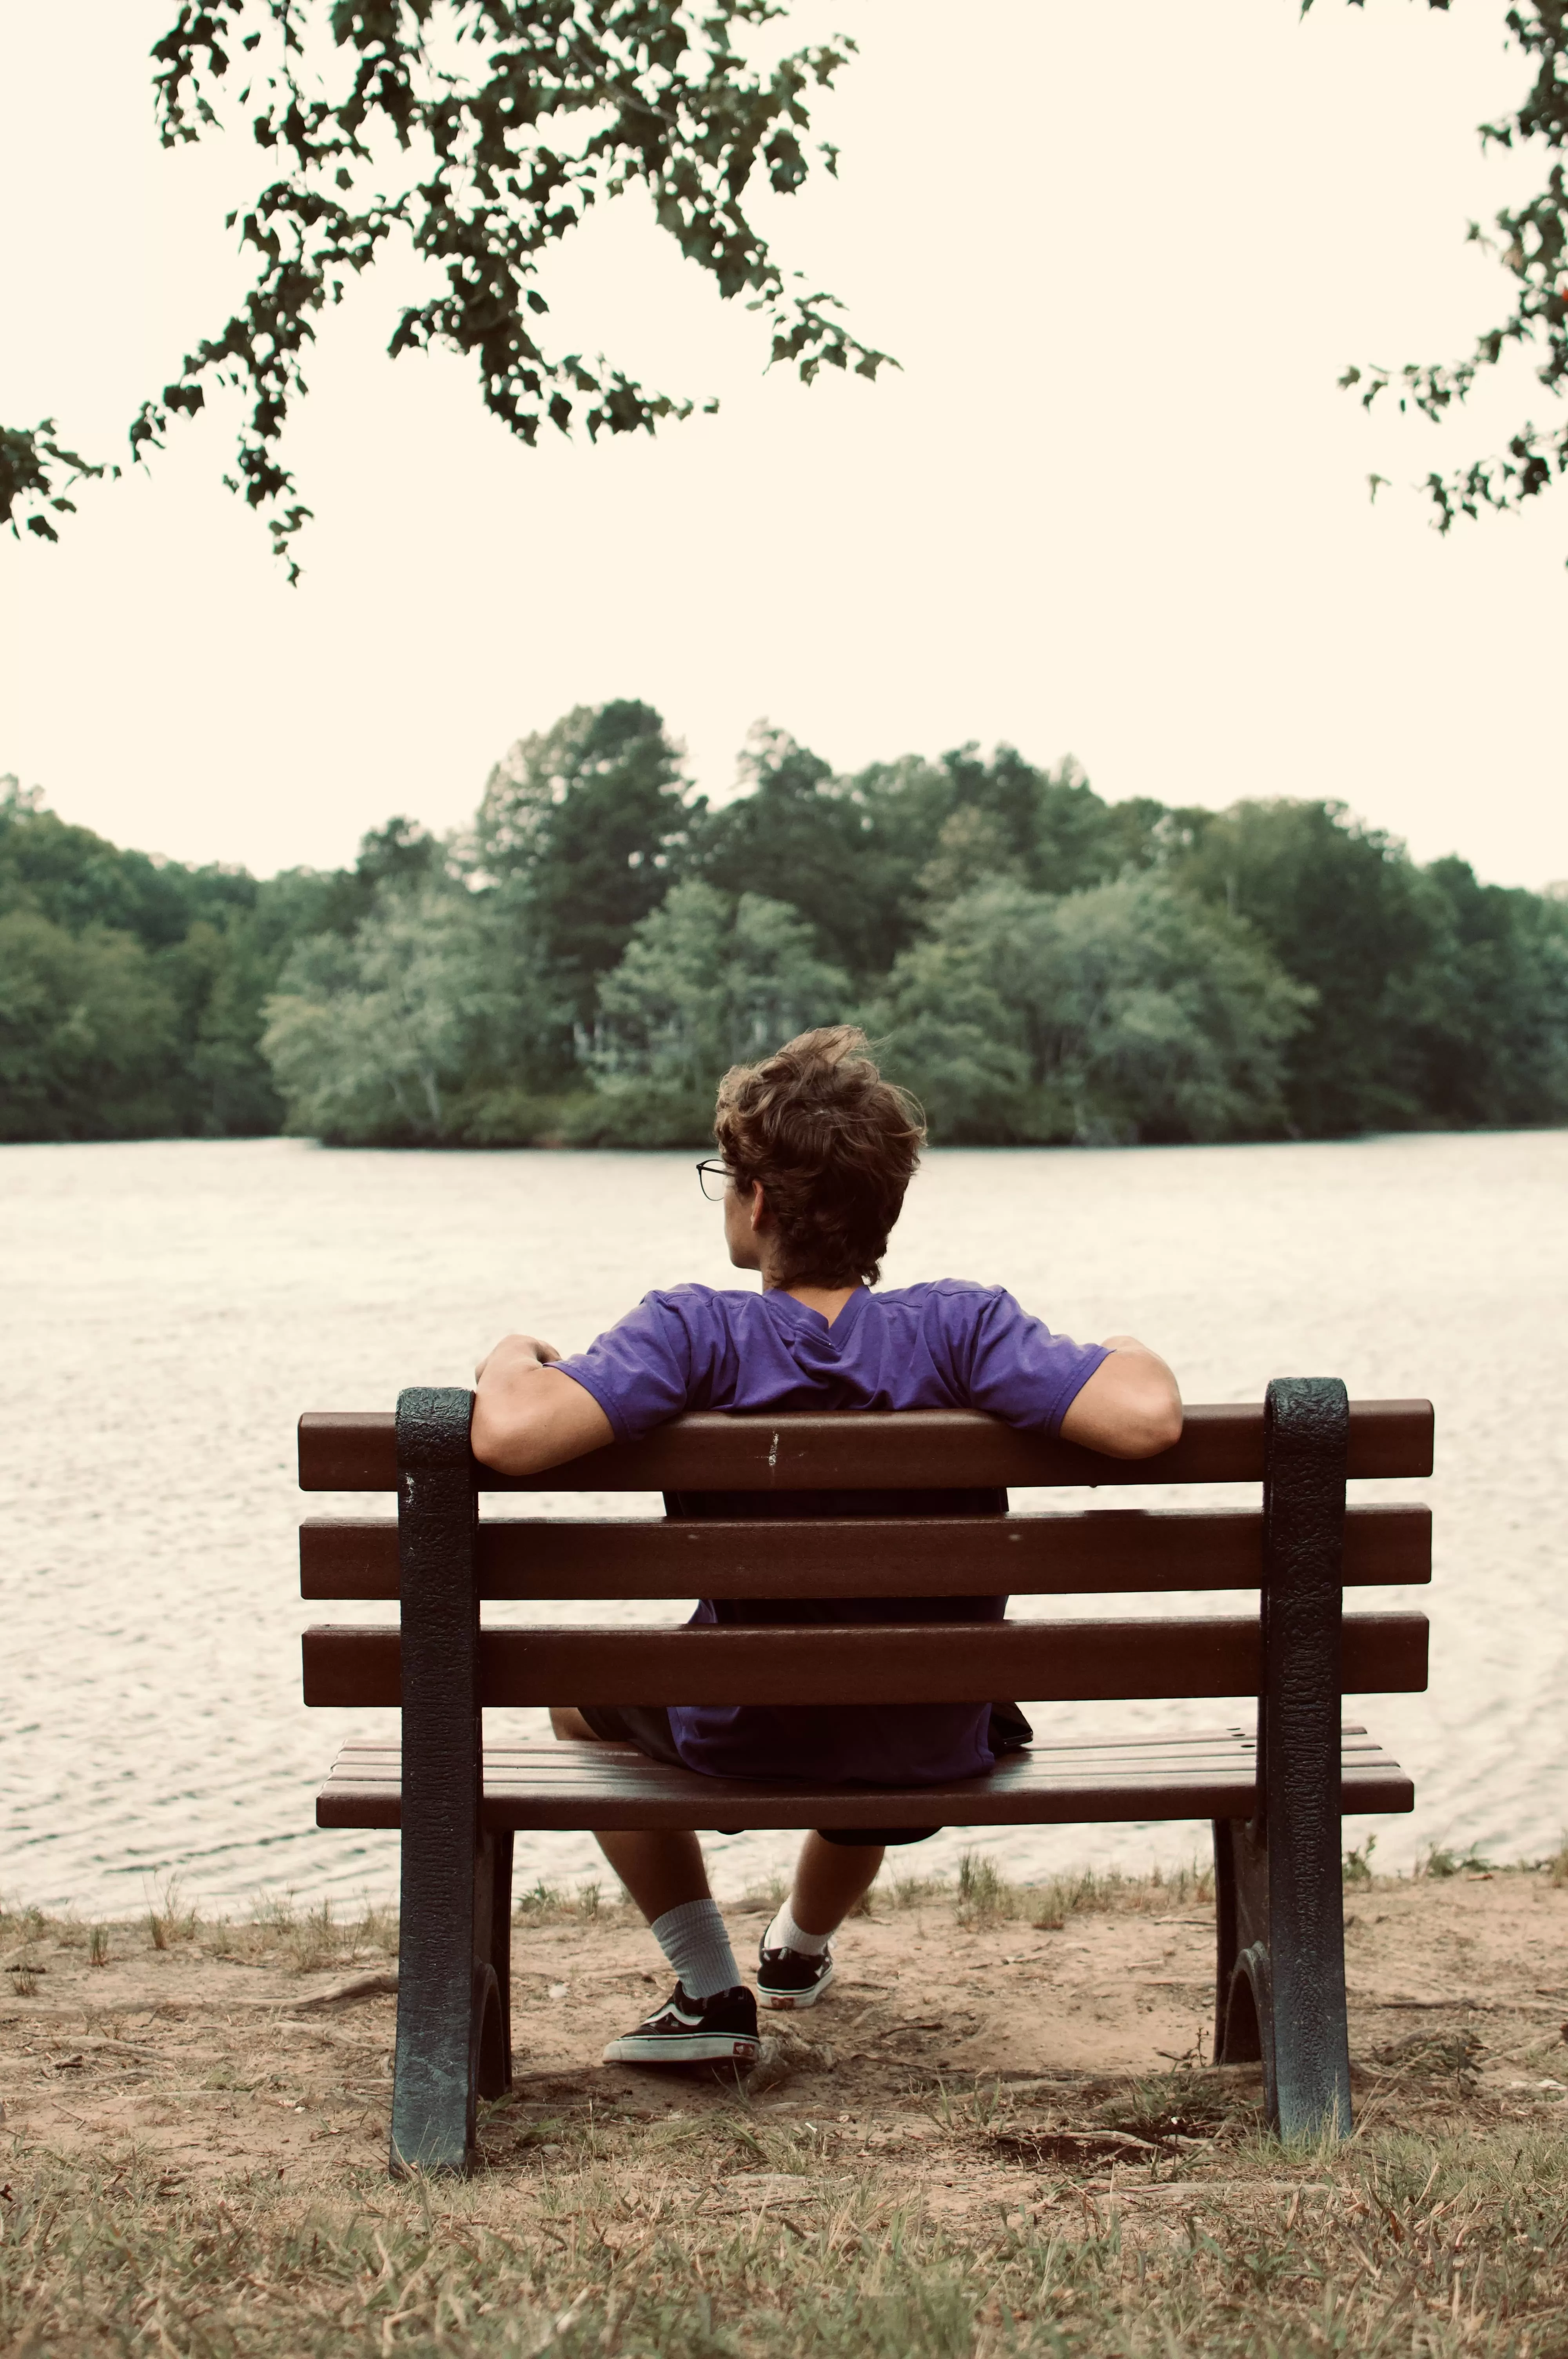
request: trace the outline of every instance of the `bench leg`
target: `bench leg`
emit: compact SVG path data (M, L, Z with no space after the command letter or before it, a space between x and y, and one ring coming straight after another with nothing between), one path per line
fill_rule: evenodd
M478 2095L491 2101L505 2093L512 2085L510 1958L514 1835L510 1830L483 1834L476 1861L474 1946L475 1970L487 1969L493 1987L483 2008L477 2007L479 2039L476 2082Z
M1214 2052L1216 2064L1262 2062L1265 2106L1271 2126L1279 2127L1279 2114L1275 2073L1275 2027L1269 1947L1269 1864L1266 1842L1257 1822L1217 1820L1213 1825L1216 1869L1217 1972Z
M482 1758L478 1583L475 1564L476 1493L468 1435L473 1397L457 1389L409 1388L399 1398L397 1418L403 1769L399 1990L390 2161L391 2172L467 2172L475 2161L478 2099L502 2093L509 2082L508 2023L511 1838L484 1832L481 1821Z
M392 2174L404 2177L411 2169L459 2172L471 2169L476 2145L478 2100L503 2096L512 2084L510 2022L510 1931L513 1837L510 1832L482 1834L471 1859L470 1939L461 1939L463 1918L450 1908L409 1908L406 1889L401 1957L392 2139Z
M1268 1848L1266 1944L1273 2056L1271 2114L1281 2137L1346 2136L1352 2126L1344 1960L1341 1847L1341 1593L1347 1407L1344 1386L1336 1380L1276 1379L1268 1388L1265 1425L1263 1636L1264 1670L1260 1702L1260 1783Z
M1336 1795L1328 1807L1314 1794L1296 1797L1289 1845L1276 1840L1270 1869L1270 1963L1272 1990L1274 2091L1270 2114L1283 2138L1347 2136L1352 2125L1344 1953L1340 1820Z
M1284 2138L1348 2134L1351 2121L1336 1818L1331 1875L1317 1874L1298 1827L1296 1856L1272 1857L1257 1822L1216 1821L1217 1969L1215 2062L1262 2062L1268 2125Z

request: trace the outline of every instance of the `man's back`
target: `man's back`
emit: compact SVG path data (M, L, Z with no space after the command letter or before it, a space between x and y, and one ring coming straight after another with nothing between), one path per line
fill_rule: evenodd
M1108 1356L1107 1348L1055 1335L1003 1289L957 1278L881 1291L857 1286L831 1321L783 1288L756 1293L689 1285L653 1293L587 1350L557 1364L599 1401L618 1438L633 1439L687 1409L726 1409L747 1415L815 1408L846 1411L972 1407L1022 1428L1055 1432L1070 1403Z
M1051 1430L1107 1353L1053 1334L1002 1289L947 1279L881 1293L857 1287L831 1321L779 1288L757 1294L691 1285L653 1294L585 1352L559 1364L600 1403L619 1438L633 1439L689 1408L762 1414L816 1408L837 1412L978 1407L1021 1427ZM807 1775L840 1781L916 1786L985 1773L993 1764L990 1703L781 1707L672 1706L669 1731L682 1761L708 1774L770 1777ZM666 1495L666 1511L676 1516L802 1517L863 1513L994 1513L1006 1510L1005 1492L850 1495ZM854 1601L700 1601L697 1623L899 1622L1002 1617L1006 1599L881 1597Z

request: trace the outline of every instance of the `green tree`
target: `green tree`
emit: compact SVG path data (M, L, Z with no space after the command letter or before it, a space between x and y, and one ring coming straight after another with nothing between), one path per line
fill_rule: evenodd
M153 957L132 933L93 924L74 931L24 906L0 914L0 1137L7 1141L92 1139L178 1134L188 1127L178 1058L179 1018L175 998Z
M663 905L638 926L620 964L600 986L601 1022L592 1064L600 1083L600 1103L583 1116L579 1130L616 1143L643 1145L699 1141L710 1134L715 1087L721 1074L734 1062L758 1059L799 1030L844 1018L852 993L847 974L820 959L811 929L797 911L759 894L725 895L698 878L676 884Z
M478 1035L492 1009L481 929L465 897L451 888L427 887L420 892L389 893L348 941L334 933L316 936L297 947L267 1006L264 1047L286 1105L288 1129L344 1143L442 1142L454 1136L454 1101L481 1054Z
M75 932L91 924L130 932L149 951L178 943L199 918L222 926L233 913L254 905L256 882L243 870L215 866L194 868L117 847L88 829L66 822L46 808L38 790L23 791L14 775L0 778L0 911L28 908Z
M745 210L749 188L793 195L810 177L810 92L831 85L854 43L812 44L753 71L737 45L785 10L769 0L185 0L154 51L157 130L166 147L217 134L226 96L247 122L268 177L237 219L254 279L231 320L199 343L129 429L134 458L160 444L170 415L200 411L215 386L236 385L249 402L233 487L261 510L295 580L294 541L308 515L279 448L319 314L393 243L406 242L439 281L429 299L401 310L389 352L447 347L476 361L484 407L528 445L546 422L565 433L579 419L591 437L644 429L691 413L692 400L650 390L613 364L546 348L540 266L593 209L635 188L647 192L655 220L728 300L740 295L765 318L772 362L793 364L808 384L824 364L873 377L885 356L856 341L834 316L835 299L787 276ZM0 429L0 516L52 540L74 482L104 470L62 447L48 419L36 429ZM410 486L428 478L431 455L412 450L400 477ZM815 152L832 173L836 151L821 144Z
M1310 1018L1291 1047L1285 1085L1293 1124L1311 1136L1408 1125L1422 1120L1422 1064L1411 1040L1411 991L1417 977L1432 973L1444 919L1401 846L1381 831L1360 824L1337 801L1244 801L1219 814L1191 812L1171 864L1178 881L1251 924L1288 973L1315 995Z
M554 1130L557 1109L548 1093L559 1078L549 1044L563 1029L564 1011L538 951L492 894L472 891L447 873L384 882L352 936L322 930L296 944L265 1006L262 1047L286 1110L286 1128L336 1143L480 1145L525 1142Z
M0 912L32 913L70 937L92 938L78 962L84 976L102 975L129 945L147 954L146 973L158 1012L145 1043L121 1068L139 1077L131 1084L112 1078L121 1053L98 1067L105 1092L102 1131L94 1131L84 1082L60 1036L59 1104L27 1085L11 1108L12 1128L43 1125L36 1136L120 1136L148 1129L174 1135L254 1135L276 1130L282 1111L259 1049L261 999L272 985L284 945L266 954L269 927L261 911L274 891L240 870L216 866L195 868L121 849L85 828L66 823L9 778L0 798ZM45 939L24 933L12 936L12 958L22 958L21 944ZM16 990L27 998L38 978L11 977ZM71 962L60 954L50 970L62 978Z
M1282 1128L1283 1051L1311 996L1284 975L1249 929L1153 876L1141 875L1055 897L1005 881L964 895L935 914L929 937L899 959L874 1021L890 1034L890 1066L923 1097L938 1137L1067 1140L1082 1143L1225 1139Z
M1450 856L1417 873L1432 944L1418 964L1394 977L1386 1020L1423 1123L1452 1127L1543 1123L1568 1118L1568 905L1529 893L1480 885L1467 863Z
M1092 788L1080 766L1069 755L1053 770L1041 770L1006 744L997 746L988 765L971 744L943 757L951 804L938 841L933 874L922 880L933 898L945 898L949 872L964 878L960 890L979 880L978 849L982 842L994 844L999 855L992 874L1014 874L1035 892L1068 893L1111 879L1127 864L1145 864L1154 854L1151 830L1164 807L1147 799L1110 807Z
M823 953L871 987L916 936L924 904L949 899L990 876L1013 875L1038 890L1063 892L1113 876L1128 863L1154 857L1151 830L1162 807L1152 801L1108 807L1069 756L1054 771L1042 771L1004 745L987 764L969 745L932 764L913 756L844 777L780 728L755 731L741 761L745 792L696 821L688 858L689 868L725 891L759 890L797 908L813 923Z
M800 910L813 929L821 954L851 973L882 972L913 921L897 904L910 879L901 864L889 862L876 822L851 784L836 779L829 765L782 730L764 725L753 731L741 757L742 793L696 818L688 858L690 871L731 897L754 892Z
M691 815L679 755L655 710L634 700L618 700L595 708L577 707L546 732L519 741L490 775L476 824L473 853L482 873L496 881L499 910L537 943L579 1028L587 1035L594 1023L600 979L617 964L636 925L665 897Z

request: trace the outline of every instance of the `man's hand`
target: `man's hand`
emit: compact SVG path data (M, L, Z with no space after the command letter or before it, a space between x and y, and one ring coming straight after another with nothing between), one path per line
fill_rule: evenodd
M505 1354L544 1364L558 1361L562 1356L557 1348L544 1340L518 1333L505 1336L475 1367L476 1383L483 1379L487 1369L494 1363L499 1363Z
M553 1345L528 1335L514 1334L504 1338L480 1363L476 1370L476 1398L470 1434L472 1451L481 1462L497 1472L520 1476L535 1473L607 1444L613 1438L610 1421L592 1394L552 1364L562 1356Z
M1113 1457L1137 1459L1152 1457L1173 1446L1182 1437L1184 1409L1175 1378L1164 1361L1133 1337L1118 1335L1104 1339L1109 1355L1087 1380L1066 1410L1060 1430L1062 1438Z

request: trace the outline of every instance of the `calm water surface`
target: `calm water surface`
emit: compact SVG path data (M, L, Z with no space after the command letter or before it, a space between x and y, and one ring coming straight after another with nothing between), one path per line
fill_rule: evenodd
M391 1408L401 1384L468 1382L476 1353L514 1325L577 1349L653 1285L732 1279L687 1156L358 1154L270 1140L0 1149L5 1306L0 1682L0 1889L50 1906L127 1912L172 1870L193 1899L235 1908L264 1893L352 1899L395 1891L395 1837L318 1832L312 1795L340 1736L379 1717L306 1712L298 1701L298 1600L294 1527L300 1512L387 1511L387 1500L302 1500L295 1486L293 1421L302 1407ZM1379 1862L1402 1863L1434 1841L1525 1856L1554 1845L1568 1821L1563 1550L1568 1132L1120 1153L935 1152L915 1184L885 1273L890 1284L950 1273L1009 1285L1054 1325L1084 1338L1130 1328L1167 1353L1190 1401L1256 1399L1274 1374L1340 1374L1356 1396L1431 1395L1438 1410L1438 1473L1431 1485L1357 1485L1359 1496L1431 1495L1438 1516L1431 1694L1368 1701L1363 1714L1417 1777L1415 1819L1379 1822ZM1015 1875L1087 1858L1132 1864L1189 1856L1207 1833L1196 1828L1001 1830L977 1838ZM1055 1707L1064 1729L1226 1722L1231 1706ZM718 1886L733 1891L789 1851L785 1836L714 1840ZM589 1838L538 1837L518 1863L524 1879L592 1872ZM949 1832L921 1856L949 1867L967 1837ZM651 1512L656 1503L620 1498L604 1512ZM492 1715L521 1733L543 1715Z

